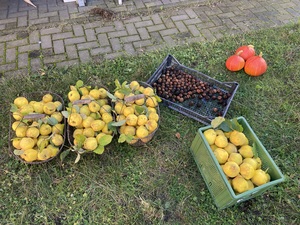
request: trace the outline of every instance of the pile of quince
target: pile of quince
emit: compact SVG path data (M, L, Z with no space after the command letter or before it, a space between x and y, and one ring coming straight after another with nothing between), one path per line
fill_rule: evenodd
M116 116L116 122L114 125L119 127L119 131L120 135L117 142L121 143L126 142L130 144L146 143L152 139L155 132L158 128L160 116L159 115L159 108L158 104L161 100L155 93L153 88L151 86L141 82L136 81L132 81L128 84L125 80L122 84L116 79L115 84L116 87L113 94L109 94L109 96L113 102L113 111Z
M73 147L63 152L61 158L63 159L70 151L70 150L78 153L75 163L79 161L81 153L93 152L97 154L102 154L104 151L106 146L112 141L114 133L113 129L111 125L114 121L110 101L107 95L107 90L103 87L93 87L86 85L80 80L78 80L75 85L71 85L68 94L68 98L69 102L66 111L61 112L67 118L67 122L69 126L68 133L70 143Z
M44 161L48 160L56 156L60 151L61 146L64 144L64 118L61 112L63 108L63 101L54 100L53 94L49 93L43 93L41 99L31 100L23 96L15 98L10 110L12 113L12 117L11 126L13 135L12 136L12 145L14 148L14 154L27 162Z
M212 122L212 128L205 130L203 134L215 156L230 184L235 192L239 194L265 184L270 181L270 176L266 171L262 170L262 160L258 156L256 150L256 145L251 146L247 137L243 132L243 127L238 123L237 119L227 120L221 117L217 117Z

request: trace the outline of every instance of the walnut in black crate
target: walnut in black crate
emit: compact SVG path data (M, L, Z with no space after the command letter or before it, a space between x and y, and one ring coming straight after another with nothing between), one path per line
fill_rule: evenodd
M179 63L173 56L169 55L158 68L154 74L150 78L147 82L155 88L157 95L161 97L164 103L170 108L190 117L206 124L210 124L210 121L217 116L225 116L232 99L237 89L238 85L236 82L220 82L200 72L184 66Z

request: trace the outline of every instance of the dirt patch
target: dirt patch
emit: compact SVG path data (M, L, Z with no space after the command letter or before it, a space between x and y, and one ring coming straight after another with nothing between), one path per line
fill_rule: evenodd
M19 31L21 32L17 32L17 39L23 39L28 37L29 35L30 34L26 31Z
M41 53L39 50L33 50L35 51L31 51L29 54L29 58L36 58L40 57Z

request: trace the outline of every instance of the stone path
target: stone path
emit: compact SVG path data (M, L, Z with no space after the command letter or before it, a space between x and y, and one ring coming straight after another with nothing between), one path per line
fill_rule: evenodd
M1 0L0 5L0 77L15 75L25 75L37 71L44 66L55 65L59 67L114 58L120 55L127 54L131 55L140 54L167 46L173 46L191 42L208 41L220 38L224 35L245 32L251 30L283 25L290 23L300 23L300 0L198 0L124 0L122 5L118 5L118 0L87 0L85 7L80 7L74 2L65 3L61 0L31 0L38 7L35 8L27 4L22 0Z

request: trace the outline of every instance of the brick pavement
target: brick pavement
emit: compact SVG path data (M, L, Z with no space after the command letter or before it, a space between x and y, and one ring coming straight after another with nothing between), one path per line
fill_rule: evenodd
M107 59L111 59L124 54L132 55L141 54L145 52L186 43L215 40L225 35L246 32L251 30L283 25L289 23L296 23L300 21L300 0L271 0L267 1L251 0L221 0L217 1L209 0L126 0L119 6L117 0L87 0L87 7L78 7L75 2L65 3L61 0L31 0L38 8L32 7L20 0L1 0L0 7L0 77L20 74L25 75L36 71L45 66L54 65L59 67ZM114 12L113 17L108 17L102 9L108 9ZM96 15L89 13L96 7L100 9Z

